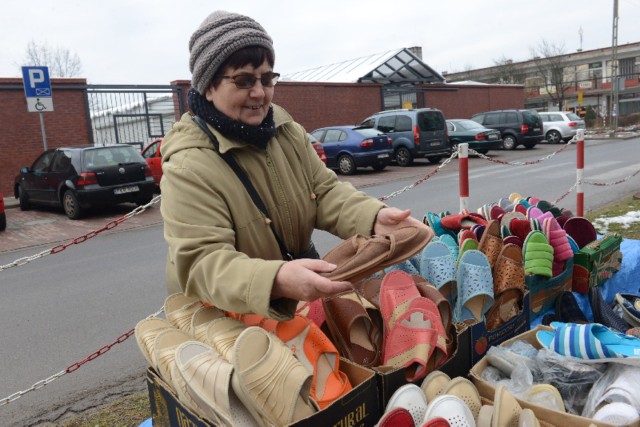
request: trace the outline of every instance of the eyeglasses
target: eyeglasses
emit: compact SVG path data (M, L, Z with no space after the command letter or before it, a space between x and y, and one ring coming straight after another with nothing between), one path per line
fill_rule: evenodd
M223 75L222 78L232 80L238 89L249 89L253 88L257 80L259 79L263 87L271 87L275 86L280 76L280 73L268 72L262 74L259 78L252 74L246 73L240 74L233 76L229 76Z

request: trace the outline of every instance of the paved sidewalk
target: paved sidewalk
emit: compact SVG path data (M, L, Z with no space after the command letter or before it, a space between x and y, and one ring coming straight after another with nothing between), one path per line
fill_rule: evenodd
M14 197L4 198L7 223L6 231L0 233L0 253L26 248L50 244L52 248L58 244L67 243L92 231L101 229L108 224L127 214L136 208L135 204L124 204L102 210L96 210L84 219L78 220L70 220L61 209L49 208L41 208L24 211L20 210L18 201ZM158 202L143 212L128 219L109 230L105 230L101 234L117 232L133 228L149 226L163 223Z

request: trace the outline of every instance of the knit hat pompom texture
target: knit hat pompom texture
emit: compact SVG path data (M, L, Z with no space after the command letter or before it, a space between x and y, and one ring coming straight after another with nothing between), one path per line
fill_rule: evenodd
M192 73L192 85L201 95L205 94L213 78L216 74L221 64L232 54L242 48L249 46L261 46L271 51L275 55L271 38L260 24L251 18L243 15L219 10L209 15L192 35L189 42L190 59L189 66Z

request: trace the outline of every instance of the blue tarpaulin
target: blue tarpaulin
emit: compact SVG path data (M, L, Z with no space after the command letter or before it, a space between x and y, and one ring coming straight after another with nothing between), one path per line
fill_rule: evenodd
M623 239L620 248L623 255L620 270L605 282L599 286L601 292L605 300L610 303L614 300L616 293L624 293L640 295L640 240ZM582 294L574 292L577 302L588 320L593 321L593 316L589 300L588 294ZM539 324L540 325L543 315L532 321L531 327L533 328Z

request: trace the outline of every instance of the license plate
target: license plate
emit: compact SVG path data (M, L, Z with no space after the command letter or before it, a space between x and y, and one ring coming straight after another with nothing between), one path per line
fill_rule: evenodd
M440 142L438 141L434 141L436 142L430 142L429 145L432 146L436 146L440 145Z
M490 134L488 137L489 140L494 140L498 139L498 136L495 134Z
M115 195L130 193L139 191L139 187L137 186L125 186L127 187L123 187L114 189L114 194L117 194Z
M389 156L389 154L387 153L382 153L384 154L379 154L378 153L377 158L381 159L382 158L388 158Z
M538 128L533 128L534 131L539 131L542 129Z

